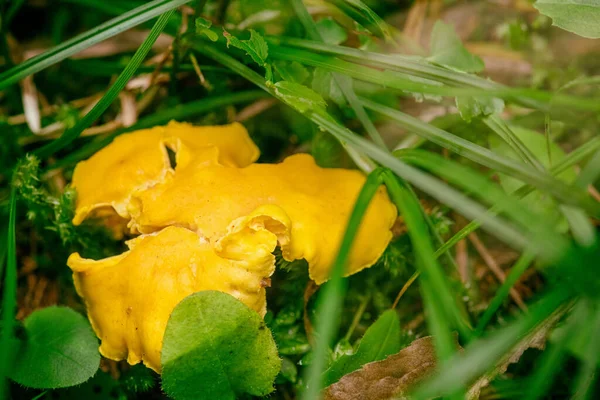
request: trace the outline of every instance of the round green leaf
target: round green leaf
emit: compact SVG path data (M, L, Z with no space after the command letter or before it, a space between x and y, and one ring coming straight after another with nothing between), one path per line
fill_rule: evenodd
M280 369L281 364L272 335L259 315L229 294L215 291L203 291L189 296L177 305L170 317L164 337L161 359L162 363L162 384L166 394L175 399L234 399L241 394L246 393L257 396L263 396L273 391L273 382Z
M98 369L100 361L100 355L98 351L98 341L86 318L69 308L63 307L49 307L32 313L24 322L26 333L26 338L22 343L9 377L16 382L22 385L39 389L68 387L83 383L95 374Z

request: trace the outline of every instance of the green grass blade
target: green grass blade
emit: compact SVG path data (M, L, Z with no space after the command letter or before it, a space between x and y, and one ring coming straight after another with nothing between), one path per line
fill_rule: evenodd
M99 140L93 141L77 150L73 151L50 166L50 170L70 165L87 158L91 156L96 152L110 143L118 135L136 130L149 128L157 125L161 125L167 123L172 120L183 120L189 117L203 113L217 108L235 104L250 102L257 99L266 97L269 95L263 91L257 90L246 91L210 97L184 104L179 104L175 106L140 119L137 123L129 127L120 129Z
M600 150L600 137L595 137L586 143L570 153L558 163L551 168L550 173L555 176L561 173L582 161L594 152ZM477 220L473 220L454 235L436 251L436 257L447 251L457 243L481 227L481 222ZM514 193L514 197L521 198L535 190L530 186L523 186ZM488 212L494 216L502 212L502 207L495 206Z
M512 148L515 152L522 160L540 171L544 171L545 169L541 163L529 149L524 144L520 139L498 115L491 115L483 120L485 124L489 127Z
M546 223L545 219L529 210L516 199L509 196L496 184L477 172L465 166L447 159L439 155L421 150L403 150L395 152L396 156L408 163L415 164L432 172L480 198L493 205L497 205L503 209L505 214L510 217L524 229L529 231L530 244L536 253L544 253L552 259L557 259L570 244L567 240L554 232L553 225Z
M16 233L17 191L14 187L11 191L9 211L9 220L8 224L6 252L7 258L3 289L2 304L2 314L0 336L0 399L4 399L6 395L6 379L10 365L10 356L14 354L10 349L12 345L13 335L13 330L15 322L17 283Z
M336 55L359 63L373 66L379 68L387 69L418 77L429 79L451 85L456 85L484 89L498 88L502 85L477 76L451 70L431 64L422 59L416 59L411 56L404 56L400 54L389 55L343 46L328 44L304 39L281 36L278 37L268 36L267 40L272 43L295 47L321 53Z
M437 355L443 360L447 359L456 351L452 334L451 327L464 326L460 313L441 267L434 256L434 249L430 239L430 233L424 218L420 204L414 193L405 186L400 184L395 176L387 170L384 175L384 180L390 196L404 219L410 239L418 259L417 264L421 272L421 283L423 287L423 296L426 301L426 305L429 312L427 320L435 339Z
M411 398L420 399L428 399L451 393L474 382L477 378L489 371L508 354L515 345L539 325L549 318L567 302L571 299L571 293L563 288L557 288L546 295L533 306L528 313L506 326L495 331L486 338L480 339L466 346L465 351L455 356L440 366L435 374L420 385Z
M367 178L359 194L349 219L346 231L344 235L337 255L333 264L329 281L323 288L318 298L317 311L318 320L315 329L318 334L312 362L308 368L306 374L307 387L301 397L304 400L314 400L320 398L323 379L323 373L327 367L327 360L330 342L334 336L339 323L339 316L346 290L346 286L343 277L346 265L349 257L352 244L360 226L363 217L371 200L382 183L381 177L382 169L375 169Z
M348 79L343 79L344 77L337 73L333 73L334 78L341 91L370 137L380 148L387 149L385 143L360 102L352 86L352 80ZM301 0L292 0L292 4L299 19L302 23L309 37L314 40L324 42L323 38L319 32L315 23Z
M15 83L27 76L40 71L69 57L91 46L145 22L155 17L189 2L193 0L154 0L106 22L51 49L16 66L5 72L0 75L0 90L5 88L10 85Z
M490 302L484 313L478 321L475 331L475 335L479 337L482 336L486 327L500 307L508 297L511 289L531 264L534 260L535 256L531 253L526 251L520 257L510 271L507 277Z
M372 26L377 28L375 31L389 43L394 43L390 26L376 13L366 4L359 0L331 0L334 4L347 13L354 19L365 26L368 26L370 30Z
M498 155L487 149L428 124L402 112L381 105L366 99L360 99L366 107L398 122L408 129L449 150L487 167L514 177L554 195L564 203L585 209L593 215L600 215L600 205L592 200L585 191L570 186L554 178L548 174L538 171L526 165Z
M69 145L72 142L79 137L83 130L91 125L101 116L117 97L143 61L167 23L174 10L171 10L160 16L145 40L135 53L123 71L117 79L96 105L80 120L71 128L64 132L62 136L56 140L36 150L34 154L41 159L46 158Z
M477 87L454 87L446 86L438 81L431 80L427 83L421 81L408 74L404 74L389 70L379 70L360 64L356 64L337 58L295 48L287 48L276 45L273 39L269 48L269 56L275 59L299 62L308 65L323 68L333 72L341 73L359 80L376 84L385 87L411 93L419 93L451 97L462 96L474 96L490 98L498 97L510 100L516 100L521 104L538 109L547 110L551 101L555 105L559 105L565 108L592 111L596 112L600 110L600 102L596 99L589 99L580 97L564 95L529 89L501 87L488 87L484 89Z

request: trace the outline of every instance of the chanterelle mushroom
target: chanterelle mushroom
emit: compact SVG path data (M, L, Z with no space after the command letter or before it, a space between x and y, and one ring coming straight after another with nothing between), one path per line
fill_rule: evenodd
M124 218L128 218L126 207L132 194L163 181L165 177L173 173L167 149L172 150L176 155L177 166L183 167L191 163L198 164L205 158L211 160L216 156L221 165L243 167L255 162L259 155L259 150L249 137L245 128L239 123L222 126L196 127L186 123L171 122L167 125L137 131L119 136L108 146L98 152L91 158L78 164L73 174L73 185L78 194L76 214L73 223L79 225L93 210L111 208Z
M203 290L217 290L229 293L263 315L266 310L264 284L274 271L275 260L272 252L278 244L285 260L307 259L310 277L319 285L327 280L355 201L366 178L358 171L319 168L310 155L302 154L289 157L279 164L253 164L259 152L241 125L196 128L186 124L171 123L166 126L131 133L121 137L76 168L72 182L79 195L74 223L79 223L95 209L111 207L127 221L132 231L143 234L128 242L129 251L121 255L97 261L83 259L75 253L69 259L78 292L85 300L94 330L102 341L101 351L104 356L117 360L126 359L133 364L141 360L156 371L160 371L160 350L169 315L178 302L191 293ZM361 224L346 270L349 275L373 265L381 255L392 236L391 228L396 218L396 211L382 186L374 197ZM166 147L176 153L176 167L170 165Z

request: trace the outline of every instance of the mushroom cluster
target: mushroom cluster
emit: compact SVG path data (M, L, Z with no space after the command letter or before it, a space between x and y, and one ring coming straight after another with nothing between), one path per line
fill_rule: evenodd
M296 154L277 164L255 163L260 153L241 124L198 127L183 123L172 122L167 125L122 135L89 159L78 164L74 172L72 184L78 195L74 225L90 217L101 218L114 229L138 236L127 242L129 250L122 254L101 260L84 259L77 252L69 257L68 264L73 271L76 289L86 303L89 319L101 342L100 353L113 360L127 359L130 364L141 362L160 373L160 354L164 332L171 312L181 300L192 293L204 290L218 290L232 295L263 316L266 311L265 289L275 268L274 250L278 245L285 260L307 259L311 279L320 284L327 280L354 204L366 177L356 170L319 168L309 154ZM347 276L375 264L392 237L391 228L396 218L396 210L381 186L364 216L346 270Z

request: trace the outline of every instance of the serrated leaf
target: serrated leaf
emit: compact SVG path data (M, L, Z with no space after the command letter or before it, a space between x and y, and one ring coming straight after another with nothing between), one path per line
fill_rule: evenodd
M471 122L473 118L483 117L502 112L504 108L504 101L498 98L482 97L472 97L456 97L456 104L462 118L467 122Z
M310 75L309 71L301 64L296 61L289 62L278 60L272 64L275 70L280 76L283 80L292 82L302 84L307 80Z
M331 18L326 18L319 20L316 24L317 29L324 42L329 44L338 45L346 41L348 37L347 33L343 27L339 25L336 21Z
M327 104L321 95L313 90L303 85L297 83L286 81L281 81L274 84L274 89L277 95L289 105L293 107L300 112L304 113L308 111L319 112L323 112L327 105Z
M100 355L98 351L98 341L86 318L69 308L63 307L49 307L32 313L24 322L26 332L26 339L21 343L18 355L9 376L14 381L25 386L42 389L67 387L77 385L86 381L94 375L98 369L100 361Z
M363 337L355 354L349 355L344 355L335 360L331 366L324 372L324 384L328 386L337 381L345 375L357 370L365 364L381 360L392 354L397 353L400 349L400 325L397 313L393 310L387 310L368 328Z
M198 399L199 393L206 399L233 399L245 393L256 396L265 396L273 390L273 383L281 367L275 343L262 318L255 312L229 294L215 291L204 291L190 295L177 305L170 317L164 337L161 357L162 365L162 386L166 393L175 400L188 399Z
M258 65L263 66L266 62L268 55L268 45L262 36L254 30L250 30L250 39L246 40L240 40L236 37L225 31L223 33L227 40L227 47L231 45L246 52Z
M432 31L430 43L430 50L431 56L427 59L431 62L453 69L464 72L472 73L482 71L485 66L482 60L478 57L470 53L463 45L460 39L451 25L446 24L441 21L437 21Z
M600 0L537 0L534 5L542 14L550 17L555 25L563 29L581 36L589 38L600 38Z
M266 71L265 79L269 82L272 81L272 70L270 64L267 63L268 53L268 45L264 38L259 33L254 30L250 29L250 39L246 40L240 40L226 31L222 32L227 40L227 48L231 45L246 52L252 59L256 63L260 66L264 67Z
M373 400L402 399L410 388L434 370L436 363L436 355L432 337L426 337L414 341L411 345L381 361L365 364L361 369L344 376L338 382L327 387L324 392L324 400L355 400L366 399Z
M201 17L197 17L195 21L196 33L199 34L203 34L209 38L212 42L216 42L218 39L218 34L209 29L212 25L212 22Z

